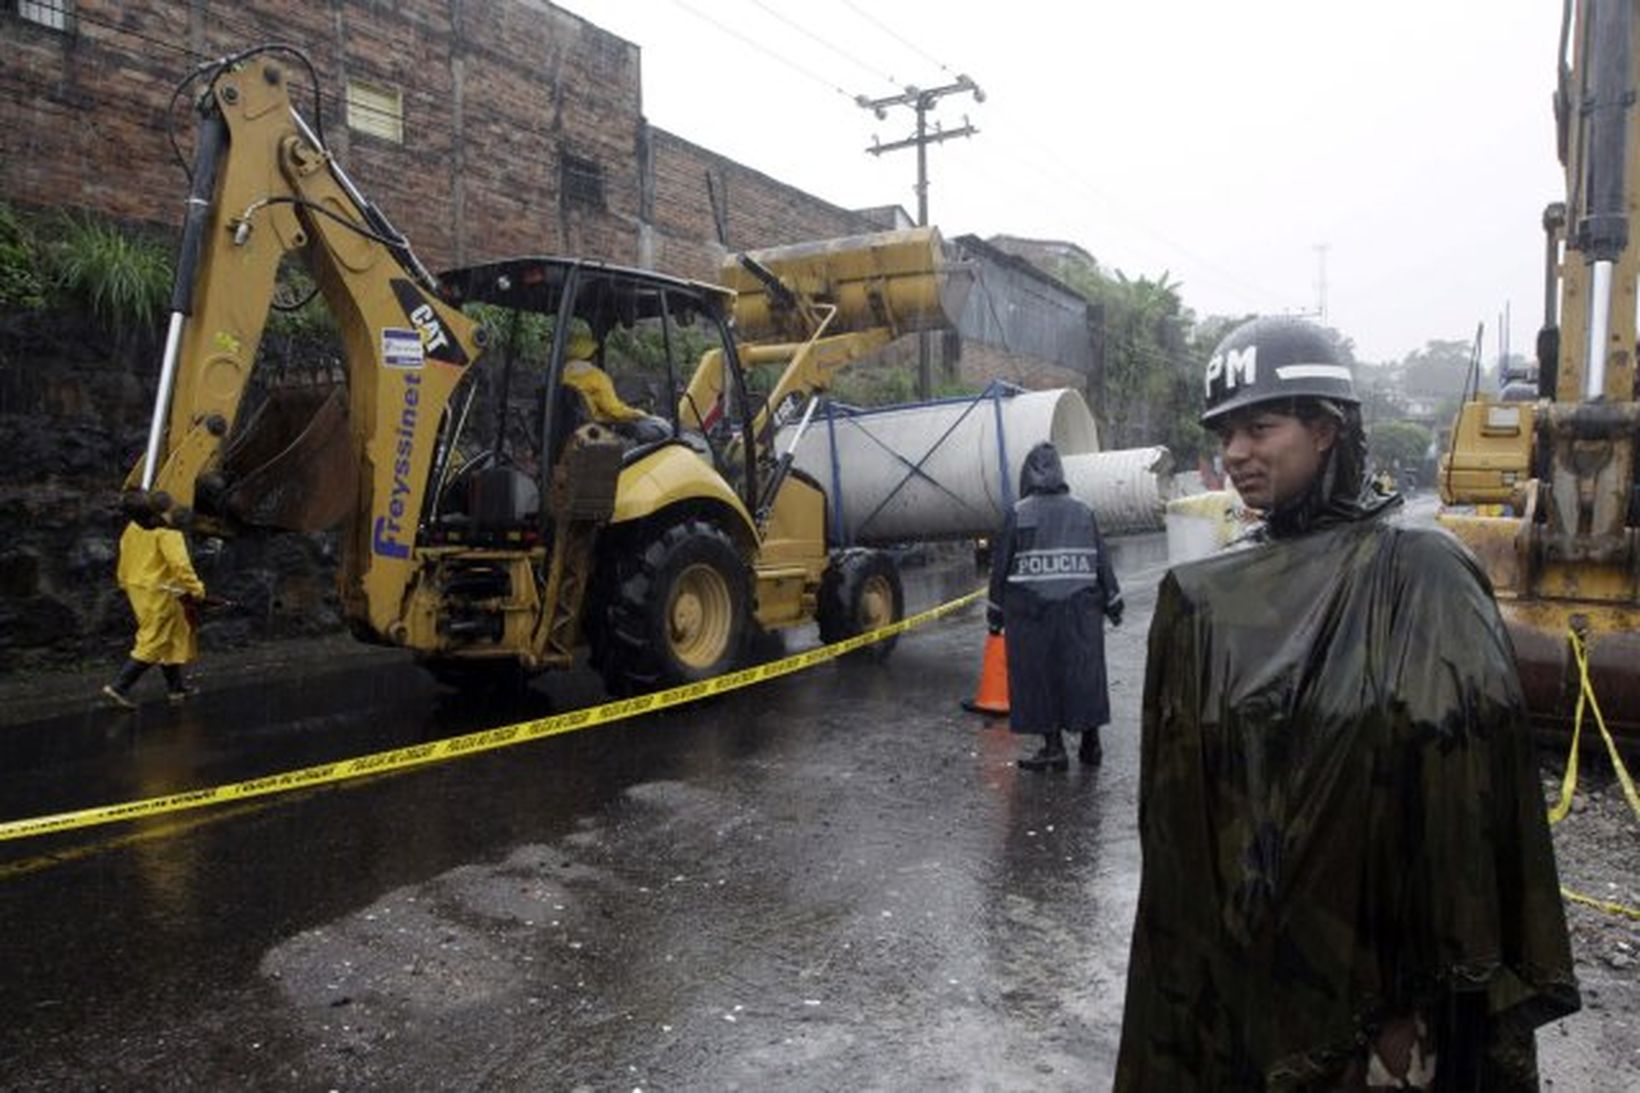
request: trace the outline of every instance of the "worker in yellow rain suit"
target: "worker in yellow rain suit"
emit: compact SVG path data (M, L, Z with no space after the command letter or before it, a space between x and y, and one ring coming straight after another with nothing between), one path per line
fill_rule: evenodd
M580 407L586 419L616 428L617 432L638 443L647 443L667 439L671 434L670 425L664 420L626 403L617 392L609 375L593 361L598 349L597 340L588 332L577 330L571 333L565 349L563 381L580 396Z
M191 692L184 679L181 667L197 654L197 638L186 608L187 602L203 600L206 588L194 570L182 532L171 528L145 529L131 522L121 537L116 577L131 603L138 625L134 646L114 681L102 688L102 694L113 703L127 709L137 707L128 694L135 683L154 663L161 666L172 703L183 701Z

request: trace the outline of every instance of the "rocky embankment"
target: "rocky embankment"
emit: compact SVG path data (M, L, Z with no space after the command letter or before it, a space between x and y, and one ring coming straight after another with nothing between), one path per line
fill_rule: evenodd
M0 316L0 452L6 453L0 480L0 673L118 658L129 645L134 623L123 595L114 584L115 551L124 524L117 505L120 485L145 443L160 352L148 339L122 345L86 324L61 315L28 313ZM217 647L340 629L341 624L334 591L334 536L281 534L192 542L196 566L212 592L234 604L211 613L202 628L202 640Z

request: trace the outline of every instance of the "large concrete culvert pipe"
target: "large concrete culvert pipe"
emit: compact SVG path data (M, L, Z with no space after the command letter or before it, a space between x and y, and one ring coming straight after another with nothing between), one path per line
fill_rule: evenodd
M1103 534L1118 534L1160 530L1164 525L1166 503L1172 493L1173 456L1165 446L1149 447L1077 454L1062 457L1070 492L1095 510Z
M798 444L793 463L825 487L831 504L831 537L838 543L878 544L985 536L995 533L1015 498L1024 457L1037 442L1050 440L1065 458L1067 479L1076 495L1096 508L1103 526L1113 532L1160 528L1172 467L1164 448L1099 453L1096 424L1082 396L1074 390L1020 391L996 385L982 396L868 410L831 407L814 417ZM777 442L783 452L794 432L788 427Z

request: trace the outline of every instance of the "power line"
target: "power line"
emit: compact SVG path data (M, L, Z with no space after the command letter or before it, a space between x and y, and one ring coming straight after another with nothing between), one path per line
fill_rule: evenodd
M711 25L723 33L767 55L806 77L846 98L853 97L842 87L809 68L774 50L746 34L725 24L683 0L672 0L673 3L695 17Z
M1248 278L1218 265L1150 227L1135 217L1129 221L1142 232L1204 269L1218 274L1221 282L1251 303L1258 302L1247 292L1254 291L1270 300L1280 299L1283 294L1270 292L1266 287L1253 284ZM844 5L861 19L925 60L949 74L956 74L954 69L914 41L898 32L873 13L851 0L843 0ZM1018 137L1031 143L1040 151L1046 153L1049 163L1061 177L1068 175L1087 192L1109 204L1119 204L1078 174L1058 153L1048 149L1031 135L1022 133ZM1008 135L1005 131L1002 140L1008 142Z
M879 30L948 74L955 75L954 70L926 51L914 42L901 35L868 11L860 7L851 0L843 0L844 5L865 21L873 25Z
M748 0L755 6L782 23L847 61L858 69L893 85L899 83L894 75L874 68L858 59L854 53L836 45L813 31L803 26L771 6L762 0Z
M1202 272L1217 275L1213 278L1259 310L1268 310L1267 303L1282 299L1285 294L1275 292L1203 256L1129 214L1128 224L1188 260ZM1002 139L1027 142L1047 158L1045 175L1066 179L1109 206L1122 207L1123 203L1115 200L1080 174L1068 161L1029 134L1004 132ZM845 6L887 36L947 73L954 73L951 67L851 0L844 0ZM742 32L732 31L685 4L683 0L673 0L679 5L777 60L834 90L840 90L836 85L799 65ZM882 152L914 145L909 140L876 146ZM837 52L835 47L810 31L802 32ZM875 105L863 96L852 96L859 106ZM944 139L969 133L953 131ZM902 97L880 100L886 104ZM1015 177L1009 186L1017 186L1019 180ZM762 7L762 0L750 0ZM969 77L958 75L959 82ZM920 200L925 191L918 189Z
M958 93L971 93L977 102L984 102L985 94L968 75L961 75L952 83L927 89L908 86L902 94L873 99L861 95L854 98L857 105L872 112L880 119L886 118L889 107L906 106L916 113L916 129L912 136L885 145L875 142L867 151L874 155L914 147L918 155L918 177L916 188L918 199L918 224L926 226L928 219L926 145L951 139L970 136L979 132L965 119L962 128L946 131L936 123L935 132L929 133L926 115L933 110L941 98Z

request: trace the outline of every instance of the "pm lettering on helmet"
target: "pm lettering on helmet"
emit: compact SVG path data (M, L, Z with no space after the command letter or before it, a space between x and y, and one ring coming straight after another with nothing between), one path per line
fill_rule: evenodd
M1204 395L1211 400L1215 380L1222 380L1226 393L1235 389L1239 384L1256 384L1257 346L1253 345L1242 349L1232 349L1215 355L1209 360L1205 374Z

